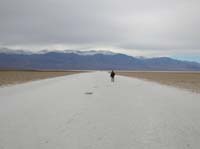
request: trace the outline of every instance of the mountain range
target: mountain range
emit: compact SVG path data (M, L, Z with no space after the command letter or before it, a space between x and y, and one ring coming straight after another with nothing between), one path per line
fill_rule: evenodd
M167 57L146 58L142 57L135 57L124 54L119 53L115 53L107 51L76 51L72 50L58 51L51 51L45 50L38 52L34 52L19 50L12 50L4 48L0 48L0 69L17 69L26 70L24 69L33 70L112 70L110 69L119 70L135 70L158 71L200 71L200 63L195 62L183 61L178 60Z

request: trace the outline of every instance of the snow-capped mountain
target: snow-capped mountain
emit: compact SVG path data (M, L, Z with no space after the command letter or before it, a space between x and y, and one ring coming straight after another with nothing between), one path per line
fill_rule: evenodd
M46 50L36 51L22 50L20 49L14 50L6 48L0 48L0 55L1 53L8 54L20 54L24 55L39 54L44 54L52 52L59 53L64 53L68 54L66 53L70 54L71 53L81 55L93 55L97 54L112 55L117 54L110 51L108 51L98 50L100 51L94 50L87 51L73 50L62 50L64 51L56 50L48 50L44 49Z
M110 52L111 51L77 51L71 50L59 51L53 50L55 51L43 50L38 52L34 52L21 50L12 50L4 48L0 50L0 69L44 69L65 70L70 69L85 70L83 69L92 70L108 70L112 69L119 70L151 70L174 71L200 71L200 64L195 62L180 61L166 57L150 58L138 57L134 57L123 54Z
M99 51L92 50L90 51L84 51L70 50L64 50L64 53L72 53L80 55L94 55L99 54L108 55L112 55L117 54L110 51L101 51L103 50Z
M0 48L0 54L17 54L21 55L19 54L24 55L29 55L34 54L34 52L27 50L22 50L20 49L14 50L6 48Z

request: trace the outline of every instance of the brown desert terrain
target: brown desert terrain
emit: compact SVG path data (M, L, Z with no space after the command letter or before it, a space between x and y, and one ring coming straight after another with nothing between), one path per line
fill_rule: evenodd
M157 82L161 84L169 85L172 86L184 89L186 89L193 92L200 93L200 72L161 72L131 71L117 71L116 74L119 75L131 77ZM0 70L0 86L22 83L30 81L31 81L50 78L73 74L78 73L87 72L85 71L43 71L15 70Z
M51 78L61 76L84 72L85 71L38 71L30 70L32 71L26 70L0 70L0 86L8 85L12 84L16 84L26 82L35 80Z
M159 83L176 87L188 90L193 92L200 93L200 72L151 72L133 71L119 71L118 70L117 75L121 75L130 77L134 77L136 78L148 80L150 81L154 81Z

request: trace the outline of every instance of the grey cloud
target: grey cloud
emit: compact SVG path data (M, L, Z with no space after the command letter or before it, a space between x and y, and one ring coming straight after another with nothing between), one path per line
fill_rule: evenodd
M152 49L164 50L173 49L200 49L200 31L198 28L200 24L200 12L199 8L200 2L199 0L142 0L138 1L134 0L103 0L99 1L89 0L18 0L0 0L0 43L7 45L38 45L43 44L48 45L57 44L61 44L65 45L70 44L81 46L87 45L96 46L100 45L105 46L128 49L139 49L143 50Z

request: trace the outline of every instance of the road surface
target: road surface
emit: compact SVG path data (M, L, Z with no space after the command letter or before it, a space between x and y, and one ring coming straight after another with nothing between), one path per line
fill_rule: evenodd
M0 88L0 149L95 149L185 149L187 148L196 149L200 148L200 94L196 94L171 87L132 78L117 76L115 83L111 83L108 72L94 72L92 73L84 73L50 79L31 82L13 86Z

